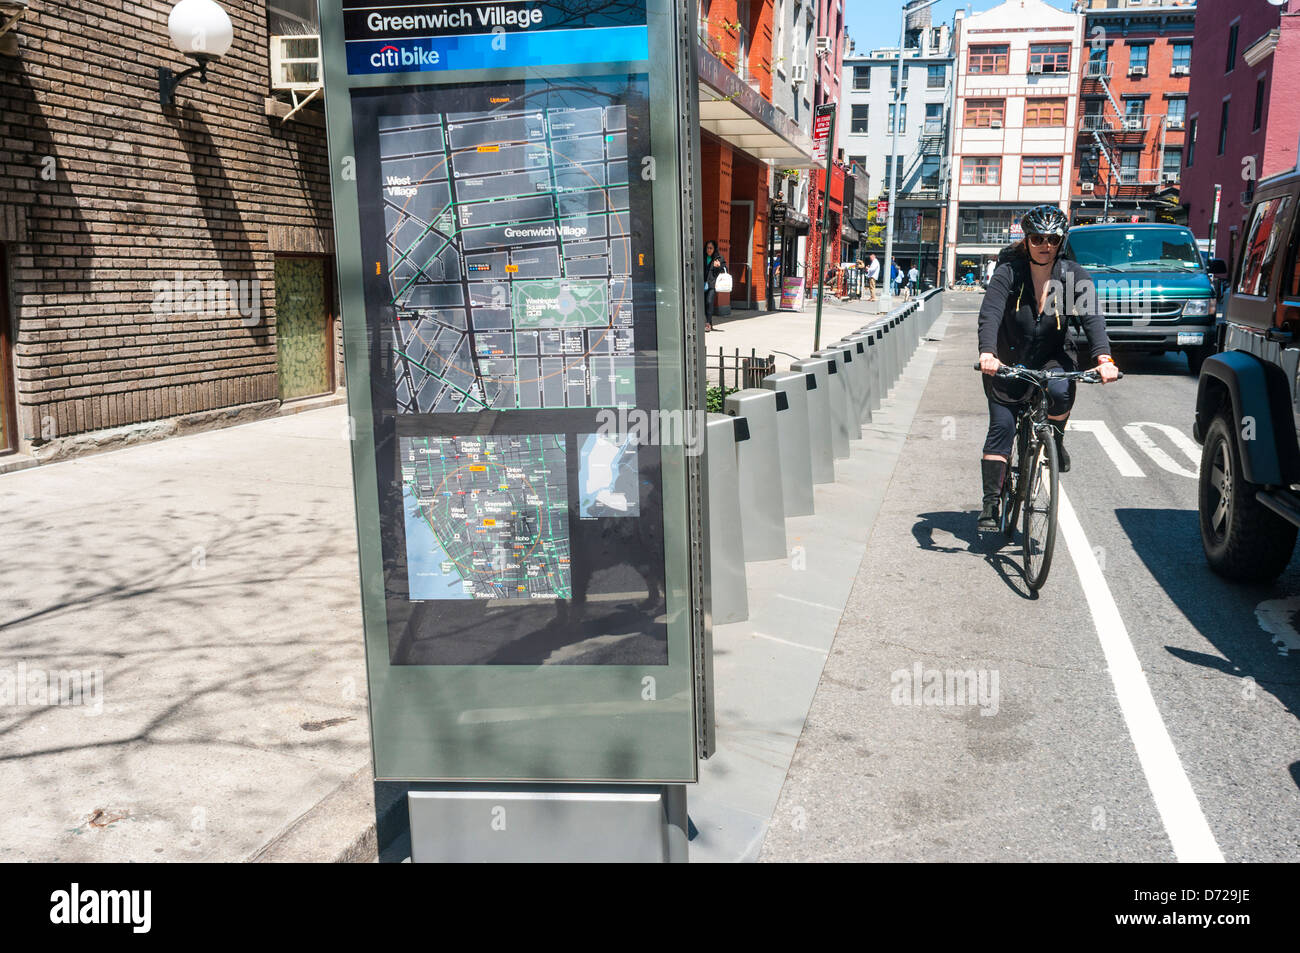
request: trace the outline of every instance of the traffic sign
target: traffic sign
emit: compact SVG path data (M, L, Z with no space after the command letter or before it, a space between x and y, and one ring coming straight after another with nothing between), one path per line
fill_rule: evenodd
M813 144L813 150L812 157L814 162L819 164L826 161L828 150L828 145L832 121L836 107L832 102L817 107L814 117L812 134Z

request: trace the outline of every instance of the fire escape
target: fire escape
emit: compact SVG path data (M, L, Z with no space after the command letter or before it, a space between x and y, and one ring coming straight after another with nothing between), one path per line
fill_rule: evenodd
M1167 126L1166 116L1146 113L1144 99L1142 112L1129 112L1122 108L1111 87L1110 80L1111 64L1108 59L1094 59L1085 64L1081 92L1084 97L1102 96L1101 108L1095 112L1085 112L1080 121L1079 132L1080 139L1090 139L1097 155L1105 160L1106 174L1102 179L1100 162L1093 163L1094 191L1101 191L1106 199L1150 199L1162 182L1162 169L1140 166L1147 153L1148 132L1158 128L1160 136L1160 148L1157 155L1163 158ZM1119 155L1134 150L1138 153L1138 166L1125 166ZM1087 179L1080 178L1086 190Z

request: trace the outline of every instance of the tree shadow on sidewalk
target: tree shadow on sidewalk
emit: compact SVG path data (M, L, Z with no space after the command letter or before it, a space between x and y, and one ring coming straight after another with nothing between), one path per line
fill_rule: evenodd
M912 533L921 549L932 552L950 554L963 553L981 557L1013 592L1028 600L1037 600L1038 593L1030 589L1025 582L1021 566L1018 559L1020 552L1018 540L1007 542L998 534L986 540L976 529L978 510L940 511L918 514L918 521L913 525ZM943 540L944 533L953 538L952 544Z

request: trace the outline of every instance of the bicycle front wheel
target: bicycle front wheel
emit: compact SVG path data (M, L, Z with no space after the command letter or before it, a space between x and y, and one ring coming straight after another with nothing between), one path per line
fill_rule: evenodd
M1031 590L1037 591L1045 584L1052 562L1057 526L1059 464L1054 439L1040 440L1036 434L1032 441L1021 478L1025 481L1024 501L1022 514L1023 560L1026 581Z

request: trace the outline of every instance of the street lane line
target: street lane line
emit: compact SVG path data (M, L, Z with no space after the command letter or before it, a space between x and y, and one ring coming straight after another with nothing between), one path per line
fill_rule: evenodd
M1211 831L1163 721L1122 618L1093 551L1064 490L1059 491L1059 523L1078 573L1122 712L1154 800L1179 862L1224 862L1224 857Z
M827 656L828 650L788 640L756 631L752 631L753 636L818 654L822 656Z
M1135 422L1124 426L1123 430L1156 464L1167 471L1197 480L1200 461L1200 450L1194 442L1173 425L1149 422ZM1151 428L1159 431L1169 438L1193 464L1190 470L1182 466L1153 441L1151 437L1145 432L1145 428Z
M1094 433L1101 447L1116 466L1123 477L1145 477L1144 473L1128 452L1111 431L1104 420L1069 420L1066 430Z

